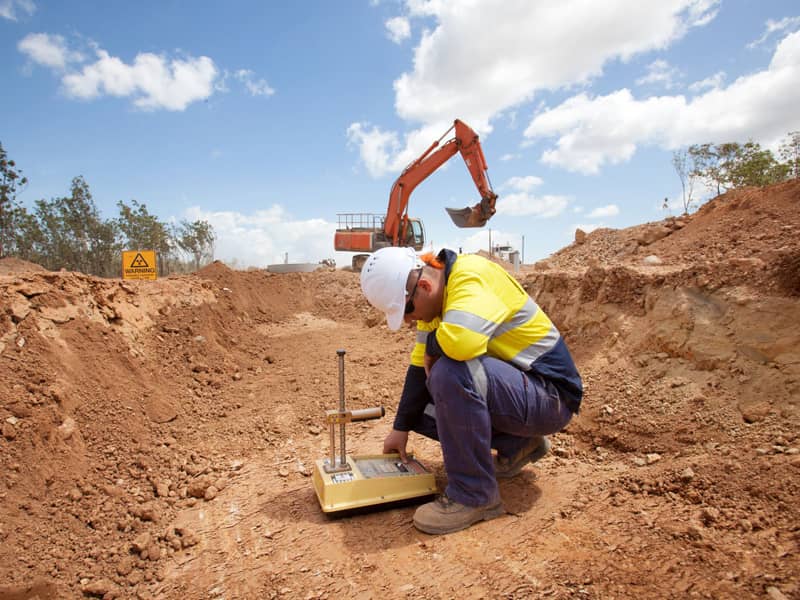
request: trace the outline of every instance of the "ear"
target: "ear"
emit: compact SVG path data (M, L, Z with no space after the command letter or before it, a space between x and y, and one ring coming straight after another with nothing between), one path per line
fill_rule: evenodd
M426 293L430 293L432 289L432 284L428 278L424 275L423 275L418 284L418 288L423 288L426 292Z

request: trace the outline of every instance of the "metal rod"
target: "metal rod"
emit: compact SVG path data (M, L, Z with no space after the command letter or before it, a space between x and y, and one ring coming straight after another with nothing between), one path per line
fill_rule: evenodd
M340 397L339 408L341 414L344 414L346 410L345 405L345 391L344 368L344 356L346 352L344 348L336 351L339 358L339 393ZM340 425L340 465L344 466L347 462L346 457L345 424L343 421Z

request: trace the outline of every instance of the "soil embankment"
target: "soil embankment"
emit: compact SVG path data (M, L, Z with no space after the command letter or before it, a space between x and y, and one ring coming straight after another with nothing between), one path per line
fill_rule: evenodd
M347 448L354 453L379 451L399 396L413 331L389 332L360 295L357 274L342 271L290 274L232 270L218 262L195 274L145 283L104 280L73 273L51 273L18 261L0 260L0 600L69 597L144 598L549 598L800 597L800 454L800 181L722 195L692 215L626 229L595 231L520 274L520 280L562 330L583 374L587 391L583 412L553 440L553 454L500 486L509 515L449 536L431 538L411 526L412 507L331 520L320 512L309 478L313 461L329 453L323 413L338 403L337 349L346 348L346 393L349 407L387 406L385 419L350 425ZM415 437L415 451L443 479L441 456L435 443Z

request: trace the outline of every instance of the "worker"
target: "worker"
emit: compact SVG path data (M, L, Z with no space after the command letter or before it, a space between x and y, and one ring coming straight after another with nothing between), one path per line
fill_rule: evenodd
M579 410L583 393L581 378L561 335L544 312L513 277L499 265L475 254L458 255L449 249L419 256L410 248L388 247L371 254L361 272L361 289L370 304L385 313L389 329L398 330L404 321L410 325L416 320L417 334L393 426L383 443L383 453L397 452L405 463L409 430L440 441L447 478L445 493L417 509L412 520L418 529L429 534L447 534L505 514L496 479L515 477L527 464L538 461L551 447L546 436L562 430Z

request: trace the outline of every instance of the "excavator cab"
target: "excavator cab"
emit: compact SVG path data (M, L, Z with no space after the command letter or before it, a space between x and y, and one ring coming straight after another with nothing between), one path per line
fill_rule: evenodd
M412 247L418 251L423 249L426 240L424 227L421 220L417 218L410 218L409 221L406 244L403 245Z

